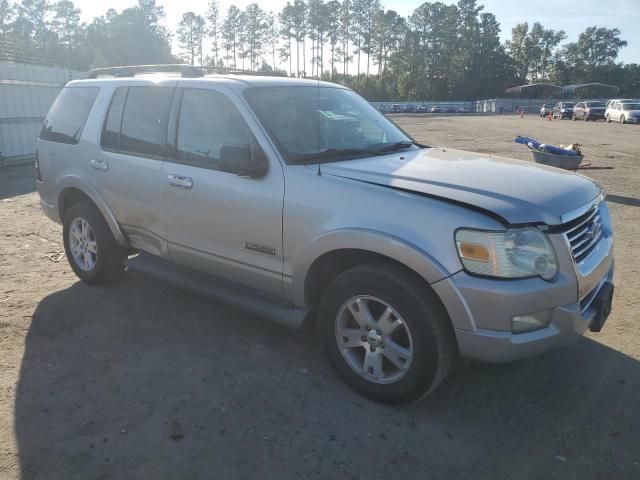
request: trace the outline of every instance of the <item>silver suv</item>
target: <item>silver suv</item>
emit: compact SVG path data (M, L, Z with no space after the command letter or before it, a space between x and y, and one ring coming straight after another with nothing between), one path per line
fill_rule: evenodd
M231 75L147 74L114 69L92 73L93 78L69 83L52 106L38 139L37 182L43 208L48 217L62 224L65 250L72 269L85 282L96 284L114 279L126 268L142 271L297 329L306 321L317 322L319 335L333 366L345 381L362 394L383 402L411 401L423 397L443 381L458 356L487 362L508 362L569 343L589 329L599 332L610 311L613 290L612 225L602 189L585 177L557 169L494 156L420 145L350 89L329 83L295 79Z

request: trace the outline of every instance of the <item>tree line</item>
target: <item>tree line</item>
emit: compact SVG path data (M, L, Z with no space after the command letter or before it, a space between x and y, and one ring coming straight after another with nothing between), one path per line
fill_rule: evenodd
M152 0L137 0L137 4L120 12L111 9L88 24L81 22L80 11L71 0L22 0L18 3L0 0L0 60L57 65L80 70L101 66L179 62L260 71L280 70L288 76L321 78L349 85L370 100L411 99L477 99L499 96L506 87L525 83L548 82L559 84L602 82L619 86L623 95L640 96L640 65L618 62L619 51L627 45L617 28L589 27L573 42L563 43L567 38L565 31L548 29L539 23L515 25L510 41L500 42L500 22L476 0L460 0L451 6L440 2L424 2L407 17L384 7L379 0L292 0L278 12L266 11L255 2L242 9L232 5L223 10L218 0L210 0L206 12L184 12L175 33L162 26L165 11ZM171 52L171 43L174 33L180 48L178 55Z

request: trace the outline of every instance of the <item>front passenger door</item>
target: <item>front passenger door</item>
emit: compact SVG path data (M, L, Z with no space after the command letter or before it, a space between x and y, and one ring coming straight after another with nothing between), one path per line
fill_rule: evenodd
M282 214L284 194L284 180L282 167L263 138L261 146L249 125L258 132L255 122L237 99L231 100L234 94L208 88L179 88L175 99L170 122L171 149L170 157L163 165L163 201L170 256L176 263L278 296L282 296ZM269 163L267 174L260 178L250 178L223 171L220 159L221 145L249 145L254 155L264 155Z

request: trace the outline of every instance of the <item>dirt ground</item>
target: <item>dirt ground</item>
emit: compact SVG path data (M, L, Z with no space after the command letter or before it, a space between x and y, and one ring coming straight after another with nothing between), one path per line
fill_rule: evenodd
M462 362L436 392L420 403L402 407L381 406L358 396L337 379L324 359L312 330L292 332L268 322L131 273L115 285L100 289L79 283L62 256L61 229L41 215L28 167L0 171L0 479L272 479L419 479L640 479L640 247L640 127L501 116L424 116L398 116L394 119L421 142L529 159L525 148L512 142L520 132L552 143L580 142L592 166L615 168L583 172L607 188L616 234L617 286L613 313L601 334L589 334L572 346L509 365L491 366Z

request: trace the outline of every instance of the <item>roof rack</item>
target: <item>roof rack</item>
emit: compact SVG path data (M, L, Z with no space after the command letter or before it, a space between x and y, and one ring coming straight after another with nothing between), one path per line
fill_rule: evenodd
M90 70L87 78L92 79L105 76L120 77L132 77L138 74L153 73L179 73L183 77L191 78L203 76L203 72L199 67L183 64L164 64L160 65L145 65L125 66L101 68L97 68Z
M229 74L269 76L285 76L279 72L260 72L222 67L208 67L196 66L185 64L161 64L159 65L146 65L124 66L101 68L96 68L89 71L87 78L94 79L101 77L131 77L142 74L159 73L175 73L179 74L184 78L195 78L204 76L205 73L220 74Z

